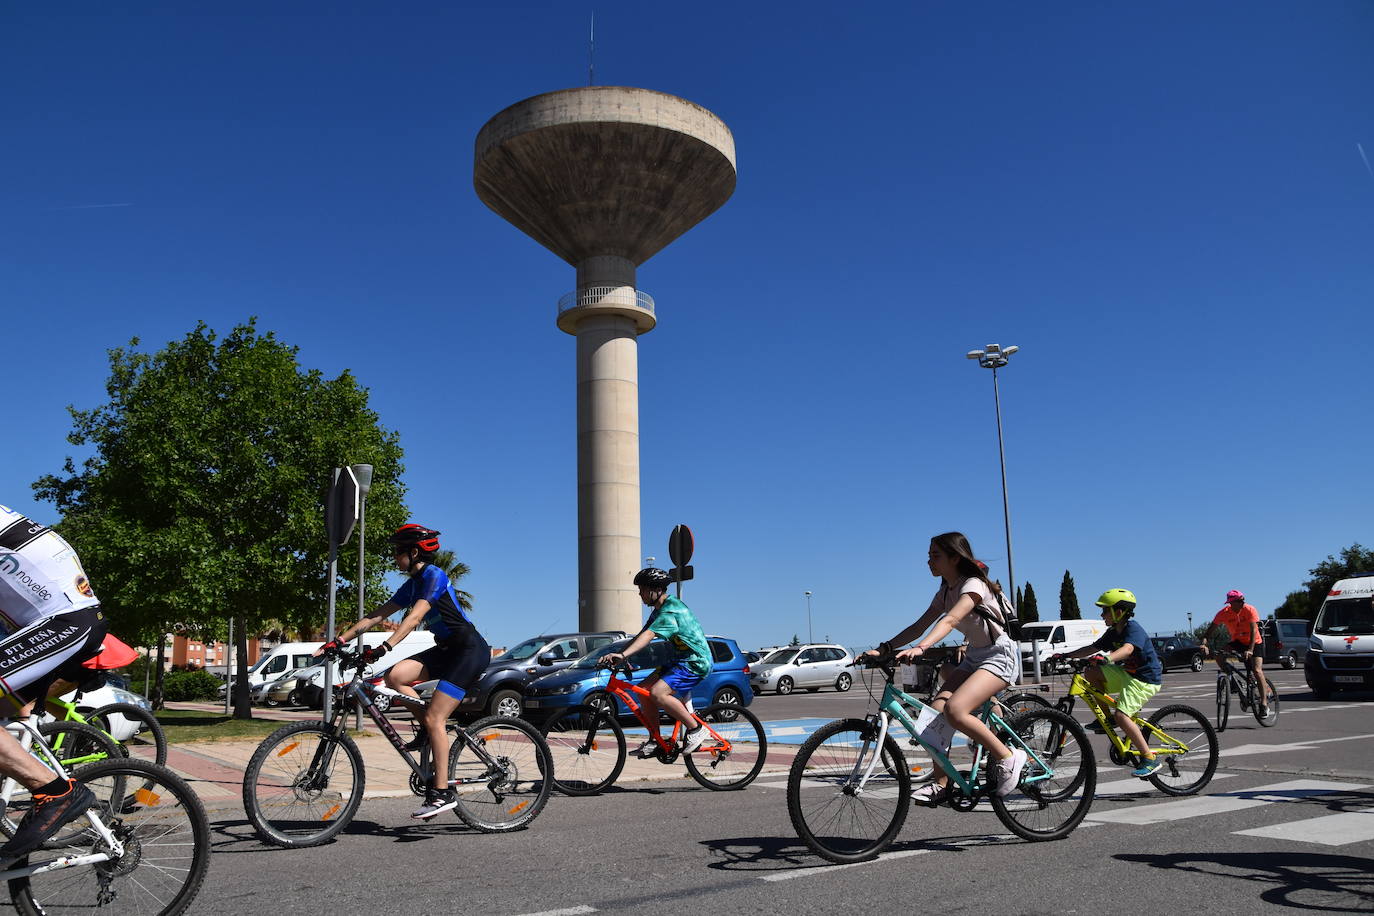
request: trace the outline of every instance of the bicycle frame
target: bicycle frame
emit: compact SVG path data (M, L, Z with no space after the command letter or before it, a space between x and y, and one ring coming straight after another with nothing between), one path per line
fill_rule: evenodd
M619 699L646 729L659 746L665 762L672 762L676 759L678 743L682 728L682 723L674 719L672 731L667 739L662 738L660 723L649 723L640 704L635 701L634 696L650 697L650 690L618 677L616 670L612 668L606 690L613 696ZM734 749L729 739L717 732L711 725L696 714L690 696L683 702L697 723L706 727L712 738L721 744L710 749L713 755L727 755Z
M1071 679L1067 695L1063 701L1065 713L1072 713L1073 697L1081 697L1092 712L1115 750L1122 755L1138 753L1130 742L1119 734L1114 719L1108 712L1116 707L1116 699L1098 690L1081 674L1075 673ZM1188 746L1162 731L1152 723L1138 715L1132 715L1131 719L1140 729L1152 753L1171 755L1186 754L1189 750ZM1160 744L1155 744L1157 738Z
M1245 666L1243 672L1231 663L1233 659L1240 660L1241 656L1228 652L1218 652L1215 657L1219 668L1218 679L1228 679L1233 693L1251 698L1258 686L1254 673L1249 667Z

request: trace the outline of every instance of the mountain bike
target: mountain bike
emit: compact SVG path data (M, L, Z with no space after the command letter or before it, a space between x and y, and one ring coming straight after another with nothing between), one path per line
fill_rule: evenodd
M41 729L24 720L6 720L3 726L58 776L84 783L96 796L96 804L29 855L0 865L0 879L6 879L16 911L27 915L83 912L156 914L171 916L184 912L194 901L205 878L211 850L210 826L201 802L183 779L164 767L147 760L116 757L69 769L45 739L58 730L71 740L75 734L97 742L110 740L94 729L74 723L46 723ZM7 780L6 819L15 821L32 804L30 795L12 780Z
M1146 718L1138 714L1131 717L1158 758L1163 760L1162 768L1145 779L1167 795L1183 796L1196 794L1210 782L1218 765L1219 745L1216 732L1201 711L1185 704L1170 704L1159 709ZM1116 702L1113 697L1098 690L1080 673L1093 663L1087 659L1063 659L1073 672L1067 691L1054 706L1071 717L1078 697L1088 706L1109 742L1109 756L1112 764L1133 768L1140 766L1141 760L1131 741L1118 732L1114 716Z
M1224 731L1229 721L1231 693L1236 694L1241 712L1250 711L1262 727L1272 727L1278 719L1280 699L1272 680L1265 678L1267 689L1267 714L1262 716L1256 700L1258 693L1257 679L1240 654L1224 650L1215 654L1219 669L1216 685L1217 731ZM1230 663L1232 659L1242 662L1243 673Z
M703 787L714 790L741 790L755 779L766 762L767 740L760 721L744 707L729 703L714 704L697 713L687 701L697 724L706 728L709 736L703 745L691 754L680 755L680 737L685 731L676 720L667 739L660 734L658 722L651 722L634 696L647 697L650 691L630 681L632 667L626 662L611 667L606 692L623 703L657 741L652 759L669 766L681 757L689 773ZM617 719L615 698L604 704L571 706L551 716L542 730L555 759L555 788L565 794L577 796L594 795L612 786L623 770L628 754L624 731ZM617 676L617 670L626 673L624 679Z
M895 686L893 657L862 656L852 664L882 671L886 684L876 713L863 718L838 719L821 727L802 745L792 764L787 783L788 812L798 834L813 852L834 863L853 863L876 857L898 834L910 808L911 770L893 730L894 720L913 736L908 743L922 748L950 778L948 805L958 812L970 812L986 797L1001 822L1018 836L1033 842L1067 837L1091 807L1096 785L1096 766L1092 747L1081 726L1065 713L1051 708L1032 708L1003 720L989 700L977 715L1009 747L1025 751L1027 760L1018 786L1007 796L996 795L988 781L989 756L979 744L969 743L974 759L966 772L955 767L937 734L938 726L947 724L936 710Z
M339 660L342 671L354 670L329 721L315 720L289 724L272 733L256 748L245 773L242 792L245 811L258 836L268 844L293 848L315 847L332 839L350 823L361 804L365 782L364 760L345 724L354 704L367 713L411 770L410 790L423 797L431 785L436 753L425 739L414 756L391 721L379 709L363 680L364 655L339 646L325 651ZM456 816L467 825L486 834L526 828L544 808L552 787L553 765L547 744L537 729L520 719L486 717L465 728L450 721L446 730L453 735L452 751L448 755L448 786L456 790ZM423 734L417 714L414 735ZM423 701L411 701L422 711Z

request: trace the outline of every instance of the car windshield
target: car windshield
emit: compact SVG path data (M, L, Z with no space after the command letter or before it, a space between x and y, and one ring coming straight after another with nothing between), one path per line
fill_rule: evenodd
M1023 626L1021 629L1021 641L1028 642L1033 640L1044 641L1048 640L1052 629L1052 625L1045 625L1041 626Z
M622 639L591 651L574 663L571 667L578 669L594 669L598 667L600 659L608 653L621 651L630 644L631 639Z
M771 653L758 664L784 664L792 661L797 654L798 650L794 649L779 649Z
M1360 597L1347 599L1328 600L1323 607L1314 626L1314 633L1330 635L1363 635L1374 634L1374 599Z
M530 658L549 641L544 637L537 637L521 643L495 657L492 661L520 661Z

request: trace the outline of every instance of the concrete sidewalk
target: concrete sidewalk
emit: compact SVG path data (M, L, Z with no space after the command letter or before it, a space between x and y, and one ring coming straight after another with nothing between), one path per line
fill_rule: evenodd
M253 754L263 739L245 739L178 743L168 747L168 765L187 780L207 804L241 801L243 775ZM390 743L371 722L365 720L363 733L353 737L363 757L365 772L364 798L404 797L411 795L409 784L412 771ZM656 760L641 760L630 754L616 785L628 787L635 782L683 782L686 786L695 784L681 760L665 765ZM797 749L795 745L770 743L762 775L786 773ZM256 718L280 719L284 722L318 719L318 714L272 711L262 714L255 710ZM173 708L212 711L215 704L176 703ZM409 722L399 718L396 723L403 738L409 735ZM630 751L639 742L626 735Z

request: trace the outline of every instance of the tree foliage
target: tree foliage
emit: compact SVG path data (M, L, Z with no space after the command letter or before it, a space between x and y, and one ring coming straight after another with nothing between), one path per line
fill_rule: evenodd
M1301 584L1306 593L1306 603L1294 599L1297 593L1290 593L1283 604L1275 612L1275 616L1313 618L1336 581L1363 572L1374 572L1374 551L1366 548L1357 542L1339 551L1339 555L1329 555L1326 559L1308 571L1311 578Z
M179 627L207 640L223 638L232 616L237 634L257 633L272 621L294 629L316 626L326 615L328 545L323 522L323 499L333 466L372 463L375 472L367 502L366 595L373 605L387 599L381 581L389 567L384 539L403 519L402 453L396 433L382 428L365 392L347 371L332 380L297 365L297 349L257 330L252 319L221 339L203 323L154 355L138 351L139 340L109 352L108 402L88 410L69 408L74 424L68 440L93 452L79 466L69 457L62 474L46 475L33 485L38 498L54 502L64 516L59 528L77 549L116 632L127 641L159 646L164 633ZM341 554L339 607L356 604L356 564L344 560L356 547L357 537Z
M1032 584L1026 581L1023 597L1018 606L1018 617L1023 624L1036 622L1040 619L1038 611L1038 603Z
M469 565L457 559L456 555L452 550L442 549L435 554L432 564L445 572L455 592L459 605L464 611L471 612L473 608L473 596L468 592L457 587L459 581L471 572Z
M1073 620L1081 619L1081 614L1077 597L1074 581L1068 570L1066 570L1061 584L1060 595L1060 619Z

